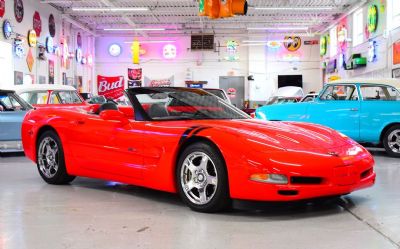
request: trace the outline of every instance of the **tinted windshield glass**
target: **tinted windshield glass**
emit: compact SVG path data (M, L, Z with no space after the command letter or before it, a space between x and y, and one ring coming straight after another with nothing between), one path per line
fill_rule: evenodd
M137 88L133 89L128 89L127 92L130 98L136 103L149 119L158 120L201 119L246 119L250 117L240 110L230 105L223 100L211 94L199 89L179 88Z
M226 100L226 97L223 91L218 89L203 89L206 91L217 96L218 97L222 98L222 99Z

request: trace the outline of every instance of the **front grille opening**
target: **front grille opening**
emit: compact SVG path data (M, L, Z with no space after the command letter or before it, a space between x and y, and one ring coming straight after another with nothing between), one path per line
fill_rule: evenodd
M296 190L278 190L278 194L286 196L293 196L298 195L298 191Z
M309 185L313 184L317 185L322 183L323 182L323 178L319 177L299 177L295 176L297 177L291 177L291 184L300 184Z
M361 173L360 178L361 176L361 179L365 178L372 174L373 170L372 168L369 169Z

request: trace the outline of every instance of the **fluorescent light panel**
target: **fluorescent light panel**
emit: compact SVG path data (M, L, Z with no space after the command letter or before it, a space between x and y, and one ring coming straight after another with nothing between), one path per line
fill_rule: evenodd
M171 40L151 40L149 41L138 41L142 44L151 43L174 43L177 41ZM134 41L127 41L123 42L126 44L130 44Z
M87 7L74 7L73 6L72 11L89 12L102 12L100 11L108 12L106 11L113 12L121 12L140 11L147 11L150 9L146 7L97 7L99 8L93 7L95 8Z
M259 10L274 10L291 11L307 11L324 10L331 10L335 9L332 7L327 6L328 7L254 7L254 9Z
M165 31L165 28L104 28L106 29L102 29L105 31Z
M286 30L284 31L289 30L307 30L310 28L306 27L248 27L247 30Z

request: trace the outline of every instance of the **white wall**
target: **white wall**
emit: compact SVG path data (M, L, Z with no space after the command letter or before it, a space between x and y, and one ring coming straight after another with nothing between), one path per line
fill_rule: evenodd
M132 62L131 43L123 43L128 41L132 42L134 38L120 37L98 37L96 40L96 75L111 76L124 76L127 87L127 72L128 68L143 68L143 76L152 79L167 79L174 75L174 86L185 86L186 72L189 69L193 74L193 80L200 81L209 81L206 87L213 88L219 88L219 76L227 76L231 71L236 76L248 76L248 58L247 47L239 47L239 60L235 62L225 61L226 51L225 47L216 48L221 52L207 51L190 51L190 37L171 37L167 39L176 42L172 43L177 47L177 58L170 60L164 59L162 55L162 49L165 44L159 43L144 43L140 46L147 52L140 58L140 65L134 65ZM115 42L122 47L122 52L120 56L116 57L112 57L108 52L108 47ZM234 38L217 38L223 47L226 41ZM154 38L153 40L166 40L162 38ZM246 85L246 93L248 88Z
M70 45L70 53L76 50L76 35L78 31L81 32L83 43L82 49L85 54L92 53L94 58L94 38L82 31L61 20L61 13L47 4L42 4L36 0L24 0L24 16L23 20L20 24L15 20L14 11L14 1L6 0L6 11L4 17L0 19L1 27L5 19L9 20L13 26L14 32L26 37L29 30L33 28L33 16L35 11L39 12L41 17L42 27L41 35L38 38L38 44L45 44L46 39L49 35L48 23L48 19L51 13L55 17L56 29L56 34L54 38L54 44L59 45L62 37L66 37ZM88 82L93 81L93 73L94 69L86 65L76 65L75 60L71 60L71 66L69 70L61 68L61 57L55 55L45 53L47 58L54 61L55 67L55 84L62 84L62 73L66 72L68 77L83 76L84 90L89 90ZM32 52L35 58L35 62L31 73L29 70L26 61L26 57L29 47L25 40L24 45L26 55L22 58L13 57L10 63L13 66L11 70L14 77L14 71L23 72L24 75L29 74L33 76L36 84L39 82L39 76L45 76L48 84L48 60L43 61L37 59L38 48L32 48ZM14 84L13 76L8 82L0 81L0 88L12 88ZM7 40L0 34L0 41L6 42L13 45L15 34L11 39Z

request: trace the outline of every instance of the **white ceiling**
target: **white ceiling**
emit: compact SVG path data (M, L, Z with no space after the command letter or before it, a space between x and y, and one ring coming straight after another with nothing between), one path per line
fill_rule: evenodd
M240 34L248 34L266 33L266 30L247 30L248 27L292 27L296 26L309 27L309 33L319 32L328 26L344 13L350 10L353 6L363 1L356 0L248 0L249 8L247 16L237 16L232 18L212 20L206 17L198 17L198 2L194 0L101 0L40 0L44 4L50 4L80 23L99 34L111 33L108 31L104 31L103 28L132 28L155 27L167 28L167 30L160 32L148 31L138 35L155 36L165 36L178 35L202 32L207 33L214 33L219 35ZM72 10L72 7L148 7L150 11L123 13L97 12L77 12ZM311 8L307 10L258 10L254 7L291 7ZM332 7L328 10L312 10L318 7ZM119 34L133 35L133 30L131 33L123 32L119 32Z

